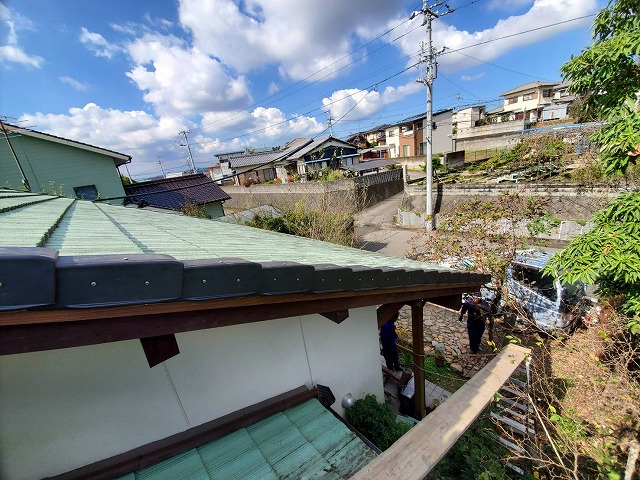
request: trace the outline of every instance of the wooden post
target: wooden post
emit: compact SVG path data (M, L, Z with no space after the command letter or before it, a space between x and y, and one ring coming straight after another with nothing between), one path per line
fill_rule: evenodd
M423 305L422 301L411 302L412 327L413 361L414 383L415 390L414 399L415 411L419 418L424 418L426 414L425 399L424 353L424 348Z

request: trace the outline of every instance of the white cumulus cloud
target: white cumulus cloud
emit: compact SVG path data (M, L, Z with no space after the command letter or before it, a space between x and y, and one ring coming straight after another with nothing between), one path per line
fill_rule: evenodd
M23 115L21 119L37 130L130 155L134 158L130 167L132 172L143 170L154 164L156 157L176 138L176 133L186 127L185 123L175 118L164 118L158 119L146 112L138 110L125 111L114 109L105 109L92 102L81 108L77 107L70 108L67 114L36 113Z
M334 77L339 68L346 66L351 60L350 51L353 46L353 36L367 29L375 29L386 23L387 16L380 13L397 11L402 8L402 0L351 0L347 2L331 2L331 6L322 0L250 0L239 3L229 0L180 0L179 15L182 25L193 33L194 45L202 51L221 59L223 63L241 72L247 72L268 65L277 65L281 75L296 80L301 80L313 75L314 79ZM321 74L314 75L318 70L325 69Z
M80 41L97 56L110 59L117 53L121 51L121 47L108 41L99 33L91 32L86 27L81 27Z
M89 90L89 86L87 83L81 82L71 77L67 76L60 76L59 79L61 82L66 84L70 86L74 89L78 91L87 91Z
M18 35L18 30L34 30L32 22L27 18L7 8L4 4L0 3L0 20L3 30L7 30L3 41L3 45L0 45L0 62L8 62L20 64L36 68L40 68L44 60L41 56L27 54L19 44Z
M435 49L440 50L445 46L448 50L438 57L438 64L446 70L456 70L478 64L471 57L484 61L490 61L516 48L528 45L550 38L562 32L581 27L593 20L588 18L577 21L569 21L595 12L597 5L596 0L535 0L528 11L520 15L514 15L497 21L493 27L477 31L460 30L454 26L448 24L446 16L433 21L433 36ZM415 62L416 47L424 37L424 28L418 28L395 43L405 55L413 55L411 63ZM422 21L419 17L397 30L408 32ZM389 20L389 25L396 25L399 19ZM546 28L548 25L562 23L553 27ZM459 48L464 55L455 53Z
M405 97L418 92L424 88L422 84L413 81L405 85L401 85L397 87L388 86L381 92L356 89L351 89L339 90L332 93L330 97L323 98L323 109L330 112L334 121L345 120L358 120L365 119L380 112L386 105L400 101Z
M153 105L157 112L164 115L174 112L182 115L199 114L215 111L226 111L246 108L252 100L248 84L244 76L231 76L221 63L198 50L186 47L167 37L146 35L127 46L134 63L134 67L126 74L144 94L144 100Z

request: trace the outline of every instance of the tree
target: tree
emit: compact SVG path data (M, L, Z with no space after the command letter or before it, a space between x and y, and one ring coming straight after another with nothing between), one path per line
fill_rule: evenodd
M629 166L637 163L640 152L640 106L638 94L640 90L640 13L637 0L613 0L597 14L594 25L593 45L563 65L561 69L564 79L572 82L571 91L585 98L585 109L590 116L607 121L602 129L595 134L593 140L601 146L601 160L609 174L624 173Z
M605 125L591 137L600 149L600 160L609 176L624 174L629 167L636 164L640 155L640 11L637 0L613 0L597 14L594 25L593 44L561 67L564 78L573 82L571 88L574 93L586 96L585 108L593 116L605 120ZM637 321L640 314L640 193L637 189L619 197L594 217L595 228L587 234L574 238L562 252L554 257L548 269L558 270L562 279L569 282L579 279L588 283L599 283L601 294L617 299L621 311L632 318L629 326L640 334L640 328Z

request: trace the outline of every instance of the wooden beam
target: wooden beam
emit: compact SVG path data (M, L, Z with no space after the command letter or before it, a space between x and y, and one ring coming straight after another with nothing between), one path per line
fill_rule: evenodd
M423 308L424 305L422 301L411 302L412 328L413 362L414 382L414 402L416 415L420 418L424 418L426 413L425 398L424 354L424 339Z
M307 294L281 296L281 303L270 303L268 308L256 304L233 306L231 302L179 302L187 310L176 310L175 304L160 304L96 309L103 315L84 320L87 310L69 310L12 312L21 316L20 323L8 323L0 326L0 355L5 355L105 343L186 332L311 314L356 308L387 303L405 303L416 299L436 297L460 291L460 287L423 290L390 292L383 289L363 295L359 292L343 292L341 297L323 294L315 296ZM129 315L123 314L124 308ZM44 321L38 315L44 315ZM115 310L116 316L111 315Z
M462 295L450 295L448 296L443 296L430 299L429 302L437 305L443 307L458 311L462 305Z
M394 478L400 478L404 480L423 479L476 419L500 388L530 352L530 350L510 343L502 350L482 369L450 397L379 456L353 476L350 480L378 480Z
M384 304L377 308L377 316L378 330L389 320L394 317L405 304L404 302L398 302L400 303Z
M147 360L151 368L179 354L180 352L175 335L164 335L160 336L150 337L140 339Z
M349 311L347 310L339 310L337 311L321 313L319 314L322 315L322 316L338 324L339 324L345 320L349 317Z
M308 293L273 295L260 295L240 297L232 297L200 301L182 301L95 308L49 310L26 310L6 312L0 312L0 326L69 321L79 321L104 318L131 317L140 315L163 314L237 307L256 306L268 306L281 303L308 302L327 300L351 300L356 305L360 306L409 301L424 298L433 298L467 292L479 288L479 284L464 283L452 285L443 284L433 285L420 285L401 288L358 291L346 291L318 294ZM333 311L340 307L331 307L331 302L327 302L324 311Z

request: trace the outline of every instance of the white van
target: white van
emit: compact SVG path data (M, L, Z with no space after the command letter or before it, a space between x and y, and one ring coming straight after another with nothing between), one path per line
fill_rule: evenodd
M548 263L553 254L531 250L518 253L507 269L506 287L511 297L516 300L519 308L538 328L548 331L566 330L572 328L583 315L588 304L588 300L586 296L586 287L583 283L565 284L550 276L543 276L541 271ZM512 319L517 321L517 316Z

